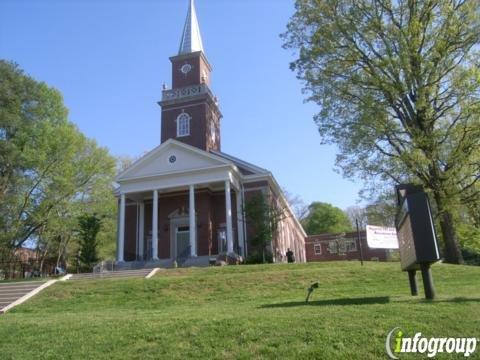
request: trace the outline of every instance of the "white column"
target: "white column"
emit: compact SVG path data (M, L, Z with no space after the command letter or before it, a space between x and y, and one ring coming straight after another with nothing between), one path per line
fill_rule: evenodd
M152 260L158 260L158 191L154 190L153 195L153 199L152 220Z
M118 251L117 258L118 262L123 262L124 260L124 247L125 225L125 204L126 200L125 198L125 194L121 193L120 206L120 219L118 239Z
M190 255L193 256L197 256L196 239L196 225L195 202L195 192L194 185L190 185L189 190L189 225L190 247Z
M241 192L240 190L236 190L236 197L237 219L237 225L238 233L237 231L238 244L240 248L241 246L241 255L245 257L244 240L244 234L243 229L244 231L243 222L243 208Z
M141 201L139 205L139 229L138 233L139 239L139 254L140 259L144 259L144 218L145 214L144 209L145 209L143 200Z
M232 219L231 198L231 194L230 181L226 179L225 184L225 190L226 212L227 234L227 253L232 253L233 251L233 238Z

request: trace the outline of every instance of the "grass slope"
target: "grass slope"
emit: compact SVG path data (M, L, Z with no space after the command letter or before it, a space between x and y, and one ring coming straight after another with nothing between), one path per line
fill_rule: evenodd
M401 272L398 263L367 263L362 268L358 262L337 262L333 263L287 264L196 269L175 269L162 271L151 279L107 280L57 283L35 298L0 317L0 359L59 358L127 358L132 359L155 358L181 359L190 358L286 358L363 359L386 358L384 347L387 332L398 325L409 334L419 331L425 336L479 337L480 311L480 268L439 264L432 268L438 297L433 303L409 296L407 274ZM305 305L306 288L312 281L319 281L320 287L314 292L311 305ZM471 358L480 357L478 348Z

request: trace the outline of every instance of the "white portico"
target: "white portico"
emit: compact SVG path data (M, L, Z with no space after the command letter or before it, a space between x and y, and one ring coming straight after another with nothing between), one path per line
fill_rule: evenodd
M137 260L174 260L180 257L210 256L220 252L233 253L238 248L242 254L245 248L243 212L243 199L241 187L242 175L234 163L213 153L208 153L186 144L170 139L137 161L117 177L119 202L118 252L117 257L119 262ZM216 236L210 228L219 227L214 222L223 222L225 231L226 249L222 249L218 246L210 246L210 250L207 254L205 244L217 241ZM214 199L210 201L205 194L217 194L223 192L225 218L218 220L222 215L211 213L212 202L217 198L211 195ZM175 235L188 228L188 254L179 254L180 250L176 242L183 240ZM158 222L167 223L165 216L159 216L162 209L162 197L168 204L168 221L171 228L167 236L160 227ZM135 227L135 231L127 230L126 214L128 206L135 207L135 221L129 220ZM127 236L132 249L131 233L135 233L135 255L133 260L131 254L125 259ZM202 218L203 226L208 226L210 231L202 231L203 238L199 237L197 220ZM159 245L170 243L167 259L164 250L161 258L159 251ZM151 220L146 218L146 202L151 203ZM188 194L187 211L182 206L182 195ZM236 208L232 210L232 192L236 193L234 199ZM172 208L172 196L178 198ZM188 220L186 224L180 220L187 218L185 212L188 213ZM201 188L203 196L195 195ZM209 213L209 218L205 221L205 213ZM147 220L152 227L146 228ZM233 218L234 211L236 222L235 226ZM197 198L201 205L197 207ZM202 251L198 251L199 244ZM161 239L162 236L169 239ZM151 252L146 250L151 248Z

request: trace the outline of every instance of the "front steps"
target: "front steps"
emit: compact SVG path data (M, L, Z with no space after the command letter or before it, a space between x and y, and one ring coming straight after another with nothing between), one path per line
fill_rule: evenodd
M160 260L156 261L151 260L149 261L132 261L120 262L116 262L114 266L115 271L128 270L144 269L165 268L172 268L172 262L169 258L164 260Z
M0 283L0 313L5 312L14 303L28 294L37 289L46 283L46 281L23 281L19 282L12 282Z
M190 257L186 259L183 263L177 265L180 267L204 267L209 266L209 261L211 257L209 256L199 256L195 257ZM217 257L213 256L212 255L212 259Z
M153 268L142 268L144 269L123 270L107 271L95 273L88 273L72 274L68 281L83 280L96 280L100 279L123 278L144 278L152 272Z
M10 282L0 283L0 314L2 314L14 307L26 301L47 287L58 281L56 278L55 280L41 281L32 281ZM60 279L62 281L92 280L105 279L110 279L114 278L118 279L133 278L151 278L160 270L157 266L156 268L145 268L129 270L108 271L89 273L73 274L69 274Z
M73 281L78 280L90 280L114 278L145 278L155 269L162 269L174 267L174 261L171 259L164 259L160 260L118 262L104 266L106 270L96 272L88 273L72 274L69 280ZM204 267L209 266L210 256L199 256L197 257L190 257L177 264L178 267ZM113 268L113 271L106 269Z
M159 268L172 268L174 264L172 259L162 259L155 261L151 260L147 261L136 261L116 262L114 267L115 271L120 270L148 269ZM177 267L204 267L209 266L209 262L210 258L217 258L214 256L198 256L196 257L192 257L186 258L183 262L177 261Z

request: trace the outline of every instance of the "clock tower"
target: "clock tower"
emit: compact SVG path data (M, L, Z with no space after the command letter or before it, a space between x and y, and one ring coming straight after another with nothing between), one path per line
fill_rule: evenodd
M195 7L194 0L190 0L187 16L183 31L178 54L170 58L172 65L172 89L163 89L162 100L158 103L161 107L161 143L172 138L206 151L215 150L220 151L220 121L222 117L218 104L217 99L210 90L210 74L212 69L204 53Z

